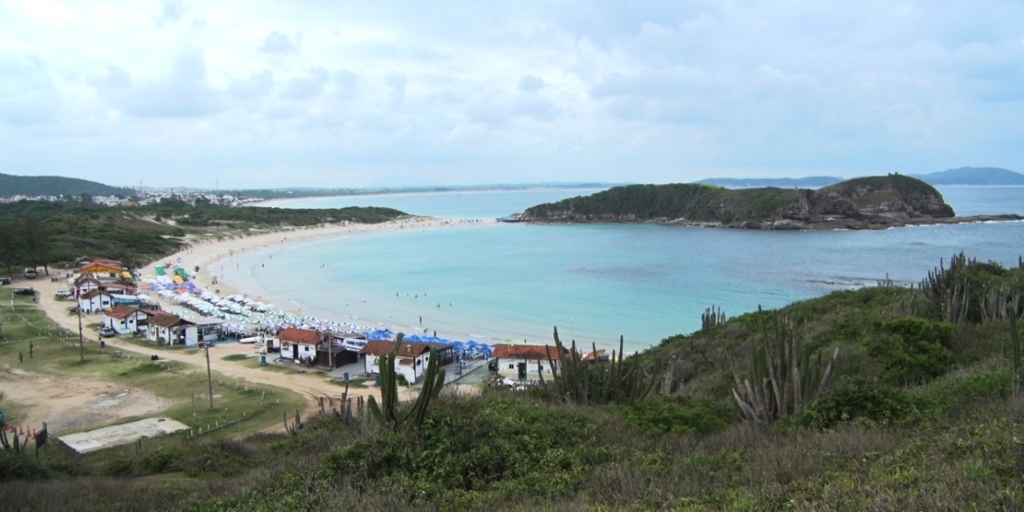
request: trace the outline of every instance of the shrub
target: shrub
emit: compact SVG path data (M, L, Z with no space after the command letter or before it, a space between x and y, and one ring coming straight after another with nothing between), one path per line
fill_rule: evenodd
M948 324L910 317L904 317L887 322L875 323L878 333L868 341L868 354L883 366L885 376L892 381L903 384L913 384L925 382L945 373L953 360L953 353L951 349L952 329Z
M845 380L836 386L824 396L811 403L797 418L797 423L816 428L831 428L842 422L859 422L871 425L890 425L910 420L919 413L913 398L906 392L890 388L874 380Z
M724 410L715 410L707 404L685 397L678 396L674 397L659 396L627 406L613 406L614 410L621 415L630 423L648 435L681 434L708 434L722 430L735 415L732 409Z

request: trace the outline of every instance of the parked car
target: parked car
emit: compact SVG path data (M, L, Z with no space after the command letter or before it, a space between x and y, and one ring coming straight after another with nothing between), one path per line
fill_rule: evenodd
M99 331L99 335L102 337L112 337L116 335L117 334L115 330L110 327L106 326L103 326Z
M60 289L55 292L55 296L58 297L62 298L66 298L71 296L71 292L69 290L65 289Z
M38 276L37 272L35 268L28 267L24 268L23 273L24 277L28 279L34 279Z
M0 277L0 285L8 285L12 282L11 281L10 277L4 276L5 277Z

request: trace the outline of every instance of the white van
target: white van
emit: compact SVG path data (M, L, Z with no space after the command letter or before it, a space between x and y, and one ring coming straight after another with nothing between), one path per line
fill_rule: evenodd
M27 267L23 270L23 274L25 278L30 279L34 279L38 276L37 272L35 268L31 268Z

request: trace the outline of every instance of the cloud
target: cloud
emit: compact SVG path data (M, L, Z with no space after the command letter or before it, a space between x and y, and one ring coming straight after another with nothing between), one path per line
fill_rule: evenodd
M310 68L308 76L301 78L296 78L289 81L281 95L282 98L294 100L300 100L307 99L318 96L322 93L330 75L328 71L322 68Z
M293 43L287 36L281 33L274 31L263 40L259 50L264 53L273 54L280 54L284 55L291 54L298 54L299 50L297 44Z
M544 88L546 84L543 79L530 75L524 75L520 80L518 86L520 91L528 93L534 93Z
M159 27L179 21L183 17L185 9L181 0L166 0L163 4L161 13L153 18L154 23Z
M264 96L270 92L273 86L274 80L273 71L265 70L258 72L253 72L247 79L241 80L233 80L227 91L234 97L240 99L251 99Z
M44 63L36 57L31 57L16 59L6 59L0 53L0 74L3 78L0 82L0 123L24 126L45 123L55 120L64 101L54 82L53 78Z
M337 96L343 99L350 100L356 98L359 92L360 84L360 80L359 76L352 72L347 70L340 70L335 73L335 87L337 92Z
M167 74L158 78L135 81L122 67L108 63L106 75L95 82L101 97L111 106L122 112L133 116L147 118L178 118L201 117L215 112L222 107L220 94L208 85L204 54L200 51L189 51L180 55L171 65Z

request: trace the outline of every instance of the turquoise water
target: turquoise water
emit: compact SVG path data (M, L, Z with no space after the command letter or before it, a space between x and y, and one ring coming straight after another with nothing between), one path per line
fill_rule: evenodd
M674 334L698 330L701 312L713 303L732 315L755 310L759 304L771 308L841 289L873 284L887 275L904 285L918 281L943 258L964 249L971 256L1014 266L1024 250L1024 222L1011 222L902 228L879 231L770 232L647 225L466 225L426 230L370 233L285 245L237 256L217 272L238 288L276 300L279 305L317 315L410 332L424 330L455 338L492 342L509 339L548 343L555 325L563 337L610 347L623 335L629 351L640 350ZM395 207L411 213L462 218L490 218L521 210L532 204L593 192L564 190L422 195L411 197L358 197L369 204ZM982 188L952 187L941 190L959 214L1024 213L1024 188ZM291 202L287 206L346 206L351 197Z

